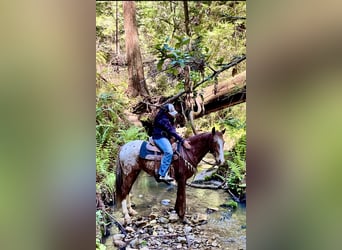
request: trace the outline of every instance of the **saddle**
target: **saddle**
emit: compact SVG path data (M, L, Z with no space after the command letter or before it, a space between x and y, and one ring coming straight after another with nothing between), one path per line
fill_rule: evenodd
M149 137L148 141L144 141L141 146L140 151L140 155L139 153L140 158L142 158L148 160L160 161L163 155L162 156L162 152L154 142L155 141L151 138L153 137ZM176 154L175 153L177 150L177 143L175 142L171 144L174 154L173 155L173 160L177 160L178 159L178 155Z

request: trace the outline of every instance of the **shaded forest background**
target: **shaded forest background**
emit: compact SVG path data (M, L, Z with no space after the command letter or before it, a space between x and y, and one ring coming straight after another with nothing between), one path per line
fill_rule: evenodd
M246 1L138 1L114 2L98 1L96 5L96 152L96 176L97 208L108 209L114 202L115 171L116 158L119 147L130 140L147 138L150 124L159 105L168 101L172 101L181 115L177 120L178 124L177 131L185 137L201 131L208 131L214 126L218 129L226 128L225 139L226 143L225 152L227 164L218 171L216 176L227 183L230 193L239 199L245 195L246 153L246 106L245 102L246 80L245 76L246 66ZM97 224L103 232L103 216L97 212ZM97 242L101 237L101 230L97 230ZM212 108L204 103L211 99ZM237 100L229 97L240 95ZM231 80L239 76L238 81ZM224 92L220 97L220 90Z

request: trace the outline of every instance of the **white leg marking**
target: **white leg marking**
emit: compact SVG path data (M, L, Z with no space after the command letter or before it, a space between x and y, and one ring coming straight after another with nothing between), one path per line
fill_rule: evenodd
M131 197L130 193L127 197L127 204L128 212L131 216L139 214L131 207L131 200L130 195Z
M131 222L131 217L130 217L128 212L126 199L125 198L122 202L122 208L125 220L127 224L130 224Z

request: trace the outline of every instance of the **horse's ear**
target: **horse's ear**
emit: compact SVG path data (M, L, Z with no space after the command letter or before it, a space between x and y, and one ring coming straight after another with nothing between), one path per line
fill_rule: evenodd
M222 134L224 134L226 130L227 129L223 129L222 132Z
M213 127L212 130L212 135L216 134L215 133L215 127Z

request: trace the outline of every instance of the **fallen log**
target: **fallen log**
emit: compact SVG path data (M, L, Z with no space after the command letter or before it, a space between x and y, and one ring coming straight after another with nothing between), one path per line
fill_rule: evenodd
M216 111L232 106L239 104L246 101L246 71L244 71L227 80L221 82L216 85L212 85L205 88L203 91L204 112L200 112L194 116L195 119Z

